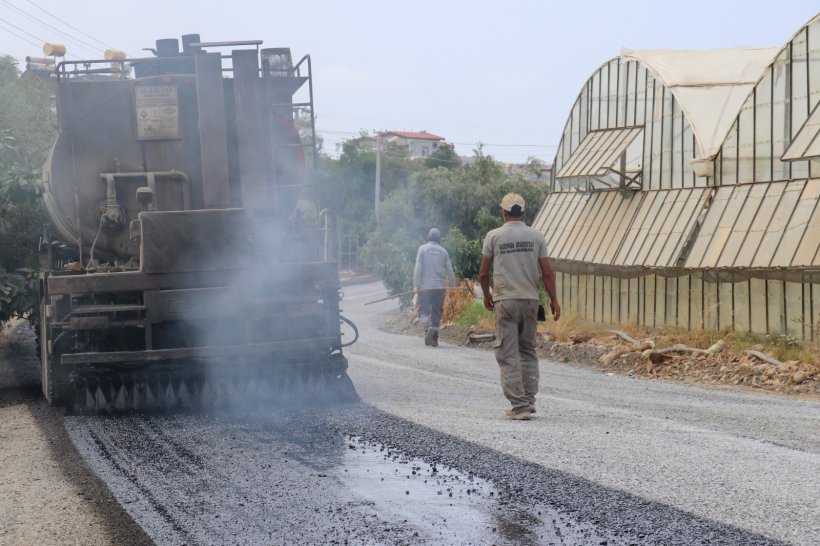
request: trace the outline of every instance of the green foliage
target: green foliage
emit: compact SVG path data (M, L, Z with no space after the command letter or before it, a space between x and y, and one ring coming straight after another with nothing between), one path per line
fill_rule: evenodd
M23 318L29 316L32 311L36 309L38 298L38 280L36 271L28 270L24 270L11 274L0 272L0 328L11 318Z
M37 251L39 238L43 223L41 210L37 201L8 202L2 203L4 198L0 197L0 214L2 218L0 225L0 271L12 272L20 269L35 268L39 265Z
M413 290L412 282L417 246L414 240L402 229L393 231L377 229L364 251L364 257L376 271L391 294L397 294ZM400 303L403 308L409 305L411 298L410 294L401 298Z
M473 301L469 306L464 309L460 315L456 318L455 323L461 326L469 328L479 326L483 323L493 322L495 318L495 315L484 308L483 302Z
M451 255L456 275L463 278L476 278L479 270L483 238L489 230L499 227L502 223L499 202L506 193L513 191L522 195L528 204L527 219L532 220L546 197L547 186L530 172L541 167L536 160L531 160L532 170L520 169L512 174L479 147L470 161L462 163L451 145L443 145L424 161L409 159L405 148L382 142L380 224L376 225L374 214L376 162L376 140L363 131L358 137L343 142L338 160L325 156L319 157L318 182L323 208L331 208L336 214L339 233L345 236L356 235L363 250L363 258L382 278L390 292L395 294L411 290L414 261L418 246L422 244L430 227L438 227L444 236L442 243Z
M446 248L450 256L455 272L459 277L472 279L477 278L482 255L482 241L477 239L467 239L458 226L453 226L442 240L442 245Z
M501 225L500 199L507 193L513 191L522 195L528 204L528 216L531 220L540 207L546 195L545 185L530 181L521 173L508 174L492 157L479 153L473 162L460 169L454 170L435 169L420 172L411 178L407 196L400 196L412 205L415 217L445 230L457 225L467 239L483 239L486 232Z
M37 79L21 75L14 59L8 56L0 56L0 324L11 318L28 315L36 303L37 285L35 269L37 265L37 245L43 220L36 188L43 162L55 134L56 124L47 86Z
M447 169L458 169L461 165L461 160L454 150L454 146L442 143L429 157L425 159L425 166L430 169L441 167Z
M512 191L520 193L528 203L527 214L530 220L537 212L547 194L547 186L529 180L523 173L508 174L498 163L479 149L473 162L457 169L438 168L419 171L411 175L406 186L397 188L386 197L382 207L381 222L367 246L367 255L380 273L387 267L391 279L384 282L392 294L412 289L412 272L416 249L423 241L428 229L433 226L439 227L444 235L443 244L451 254L456 275L463 278L476 278L481 260L481 247L487 231L499 227L502 223L499 204L503 195ZM402 259L406 260L407 268L395 262Z
M786 334L780 334L778 335L771 335L766 337L765 345L770 347L791 348L796 348L803 345L803 341L795 336Z
M329 208L333 210L338 220L340 233L358 235L362 244L368 240L375 225L374 216L376 165L376 140L362 131L359 137L345 141L341 147L341 155L337 161L326 156L320 156L318 179L321 199L321 208ZM380 181L382 200L389 195L406 184L410 175L424 168L423 163L407 158L407 150L387 143L382 143Z
M524 171L530 176L539 179L543 179L548 172L548 170L544 162L537 158L530 156L527 160L524 165Z

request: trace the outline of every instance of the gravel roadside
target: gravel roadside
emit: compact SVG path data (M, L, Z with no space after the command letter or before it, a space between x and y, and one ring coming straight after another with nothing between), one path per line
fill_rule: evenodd
M537 349L540 358L585 369L631 377L679 383L716 389L759 394L784 395L792 399L820 401L820 372L815 365L802 366L795 362L785 363L776 367L742 354L725 351L710 356L698 355L667 355L662 362L654 363L634 347L610 334L594 335L582 333L573 339L560 342L543 333L539 335ZM407 313L394 310L380 315L380 328L392 333L424 337L424 327ZM468 336L473 333L484 334L456 324L444 324L440 334L440 339L454 345L488 350L492 350L492 339L473 341Z
M39 366L34 351L33 331L25 321L13 324L0 335L0 544L19 545L52 544L139 545L154 544L142 530L122 509L103 482L87 468L68 436L62 414L47 405L40 392Z

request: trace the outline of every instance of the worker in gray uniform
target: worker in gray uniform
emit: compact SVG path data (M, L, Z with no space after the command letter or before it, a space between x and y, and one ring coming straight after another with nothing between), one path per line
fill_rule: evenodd
M507 418L515 420L528 420L535 411L535 397L538 391L539 371L536 350L536 332L541 282L545 288L550 300L550 307L554 320L559 320L561 311L556 294L555 276L548 257L546 241L542 233L523 224L525 201L519 194L507 193L501 203L504 224L499 228L489 231L484 240L479 276L485 308L496 313L496 325L495 356L500 368L502 391L513 407L505 413ZM490 292L490 270L492 266L493 272L493 286Z
M437 228L432 227L427 234L427 242L419 247L415 263L413 283L417 309L423 320L429 323L425 332L425 345L434 347L438 345L438 337L444 302L446 295L446 280L451 287L455 287L455 276L449 255L446 249L440 245L441 233Z

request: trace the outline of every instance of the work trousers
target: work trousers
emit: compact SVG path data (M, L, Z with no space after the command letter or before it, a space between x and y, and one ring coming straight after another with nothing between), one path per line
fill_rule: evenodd
M535 403L535 397L538 391L539 373L536 349L536 337L537 315L539 302L535 300L512 299L493 302L496 319L496 339L494 345L496 359L499 365L503 393L512 405L513 411L522 411Z
M446 291L443 287L442 289L425 289L419 290L417 302L420 316L430 316L431 326L435 328L439 327L442 315L443 307L446 295Z

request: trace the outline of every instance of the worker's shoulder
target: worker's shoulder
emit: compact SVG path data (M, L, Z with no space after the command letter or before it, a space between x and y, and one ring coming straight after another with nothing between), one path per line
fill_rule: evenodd
M533 236L542 237L544 236L542 232L532 227L528 226L523 222L514 222L506 222L500 227L490 231L487 235L494 234L514 234L519 235L523 233Z
M428 242L421 246L419 250L426 254L447 254L447 250L439 244L434 242Z
M506 224L503 225L497 228L491 230L487 232L486 236L485 234L485 239L489 239L493 237L497 236L505 231L505 228Z
M522 224L525 229L535 237L544 238L544 233L537 229L531 226L528 226L524 224Z

